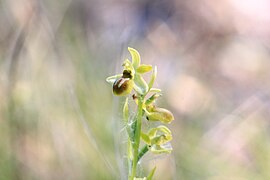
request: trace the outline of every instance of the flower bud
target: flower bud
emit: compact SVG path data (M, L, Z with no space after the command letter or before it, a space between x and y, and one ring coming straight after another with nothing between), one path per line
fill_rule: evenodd
M118 79L114 82L113 87L113 93L116 95L120 96L124 96L130 94L133 88L133 81L128 78L122 78Z
M146 112L147 119L151 121L161 121L163 123L171 123L172 120L174 120L174 116L173 115L169 110L163 108L159 108L151 105L147 107L147 111L149 112Z

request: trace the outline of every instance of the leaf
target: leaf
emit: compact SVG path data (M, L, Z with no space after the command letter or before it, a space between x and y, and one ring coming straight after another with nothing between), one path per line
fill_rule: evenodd
M135 74L134 83L135 83L134 86L135 92L136 90L139 94L143 95L147 93L148 91L148 86L144 79L143 79L141 75L137 74Z
M153 178L153 176L156 170L156 165L150 172L148 176L147 175L147 180L152 180Z
M132 62L134 69L138 68L138 67L140 64L140 55L137 50L136 50L132 48L128 47L128 49L130 53L132 58Z
M151 65L147 65L143 64L139 66L136 70L136 72L142 74L148 72L152 70L152 66Z
M134 142L135 137L136 125L136 121L134 121L129 124L128 125L127 129L129 137L129 138L133 144Z
M126 124L127 123L128 123L129 114L128 101L128 97L127 97L124 104L123 111L123 118Z
M151 89L152 88L157 75L157 67L155 66L152 73L150 81L148 84L149 89Z
M122 74L118 74L118 75L111 76L107 78L106 79L107 82L113 85L116 80L122 77Z

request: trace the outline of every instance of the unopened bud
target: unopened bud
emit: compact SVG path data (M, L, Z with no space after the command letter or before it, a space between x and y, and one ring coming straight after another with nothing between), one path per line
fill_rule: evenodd
M168 110L163 108L159 108L154 106L150 106L149 108L149 105L147 109L149 111L146 114L148 120L153 121L160 121L164 123L171 123L172 120L174 120L174 117L172 113Z

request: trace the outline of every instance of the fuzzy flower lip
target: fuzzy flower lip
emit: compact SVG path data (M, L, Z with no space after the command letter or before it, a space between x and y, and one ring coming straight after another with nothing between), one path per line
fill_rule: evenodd
M128 78L123 78L123 77L119 79L114 82L113 87L113 93L116 95L120 95L124 96L130 94L131 90L132 92L133 85L133 81Z

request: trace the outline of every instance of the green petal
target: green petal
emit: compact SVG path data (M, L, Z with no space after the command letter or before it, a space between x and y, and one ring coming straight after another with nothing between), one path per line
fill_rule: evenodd
M139 66L136 70L136 72L142 74L148 72L152 70L152 66L151 65L147 65L143 64Z
M107 82L113 85L114 82L118 79L122 77L122 74L118 74L118 75L111 76L107 78L106 79Z
M130 53L131 54L133 67L136 69L140 64L140 55L137 50L136 50L132 48L128 47L128 49Z
M154 93L160 93L161 91L161 89L156 88L152 88L148 91Z

